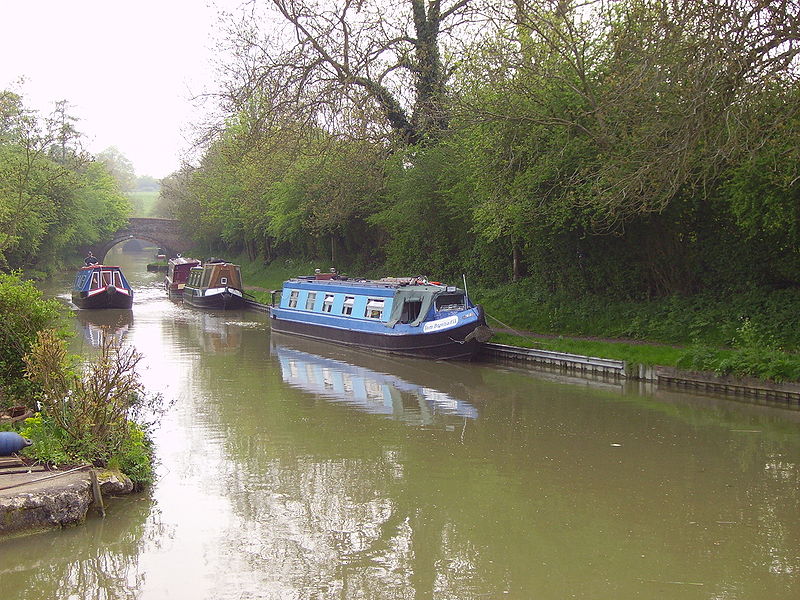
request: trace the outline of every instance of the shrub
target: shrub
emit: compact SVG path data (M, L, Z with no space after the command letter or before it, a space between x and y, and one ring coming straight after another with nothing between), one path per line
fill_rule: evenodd
M146 434L148 425L137 424L145 414L157 415L161 396L147 396L135 369L142 356L132 348L124 348L110 335L102 335L99 356L79 370L67 355L65 343L51 329L39 332L38 339L25 359L28 377L41 387L38 397L41 409L37 416L26 421L24 432L35 444L27 451L40 460L57 463L88 462L99 466L116 465L137 483L149 483L152 479L152 449Z
M0 272L0 350L0 408L18 404L25 404L33 409L31 399L35 391L35 385L31 381L24 378L25 364L23 358L30 350L39 331L55 326L58 322L61 314L60 304L55 300L44 300L32 282L22 280L19 273L4 274Z

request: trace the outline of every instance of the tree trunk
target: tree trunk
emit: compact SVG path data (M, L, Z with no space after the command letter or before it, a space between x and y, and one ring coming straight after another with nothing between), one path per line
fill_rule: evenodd
M516 240L512 235L512 281L517 282L521 277L520 254L518 245Z

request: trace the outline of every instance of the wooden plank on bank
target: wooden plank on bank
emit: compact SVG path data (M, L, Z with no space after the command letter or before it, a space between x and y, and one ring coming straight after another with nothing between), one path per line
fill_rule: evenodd
M0 469L0 476L4 475L21 474L35 473L44 472L48 472L42 465L22 468L16 468L8 467Z

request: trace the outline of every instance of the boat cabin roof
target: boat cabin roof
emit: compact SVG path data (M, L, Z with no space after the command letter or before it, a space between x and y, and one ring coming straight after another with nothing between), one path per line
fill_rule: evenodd
M232 263L222 262L205 262L207 263L198 264L192 267L192 270L209 270L215 268L223 268L230 269L228 268L240 269L240 266Z
M187 257L177 257L169 260L169 264L176 265L190 264L199 265L200 260Z
M332 290L346 292L346 288L368 290L372 293L382 290L390 290L390 292L379 295L392 295L397 289L413 289L417 291L434 292L463 293L461 289L454 286L447 286L438 282L429 282L425 279L414 277L405 277L397 278L389 277L376 280L350 278L338 276L334 278L327 277L327 273L322 276L300 276L284 281L284 287L290 288L319 289Z
M117 266L98 264L93 264L95 265L90 265L81 267L80 270L106 269L121 269L119 268L121 267Z

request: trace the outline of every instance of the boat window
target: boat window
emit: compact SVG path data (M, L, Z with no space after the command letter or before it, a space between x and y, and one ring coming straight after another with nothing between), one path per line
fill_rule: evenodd
M299 292L298 290L292 290L288 301L288 307L291 308L295 308L297 307Z
M206 288L210 287L212 277L212 273L217 270L213 267L202 270L202 277L200 283L200 287Z
M353 296L345 296L345 297L342 309L342 314L346 315L350 315L352 314L355 297Z
M102 271L101 274L102 281L102 285L105 286L112 285L113 281L113 275L111 271Z
M422 301L405 301L402 310L401 316L399 322L402 323L411 323L417 319L421 311Z
M322 308L323 312L331 312L334 299L334 294L327 294L326 292Z
M464 294L442 294L437 297L435 303L435 307L437 311L458 310L463 310L466 308L465 303L465 298Z
M118 288L122 288L124 287L122 283L120 271L119 273L118 271L113 273L114 285Z
M90 289L96 289L100 287L99 284L99 275L97 271L92 272Z
M384 305L384 299L378 299L370 298L367 303L366 312L365 314L366 318L375 319L381 319L383 315Z
M309 292L308 295L306 302L306 307L305 305L306 310L314 310L314 306L316 301L316 292Z

